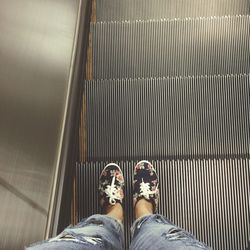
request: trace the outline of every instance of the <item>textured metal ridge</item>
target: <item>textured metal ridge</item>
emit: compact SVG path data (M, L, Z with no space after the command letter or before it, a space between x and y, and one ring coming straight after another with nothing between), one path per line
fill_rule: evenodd
M250 75L229 75L225 76L211 76L145 79L101 80L86 81L85 90L87 101L87 122L88 160L102 160L136 159L143 157L158 159L172 158L229 157L235 156L244 157L250 155L250 94Z
M96 23L91 26L93 37L93 79L107 79L149 77L184 76L201 75L217 75L249 73L250 65L249 57L250 53L249 41L250 37L249 34L250 16L227 16L223 17L193 18L152 21L120 22Z
M214 250L245 250L247 246L247 242L250 237L250 202L249 204L250 190L249 182L250 176L250 159L222 159L214 160L176 160L152 161L160 177L160 196L159 213L163 214L174 223L192 233L200 240L213 247ZM77 184L79 204L78 211L79 211L78 218L86 217L92 214L101 212L98 206L98 177L105 164L104 162L90 162L77 165ZM123 161L118 163L124 172L126 182L125 211L126 216L125 227L126 249L128 249L130 239L129 228L133 220L132 195L132 184L133 168L136 162Z
M134 20L146 20L151 19L172 18L204 16L214 16L235 15L240 14L242 15L250 13L249 2L248 0L212 0L208 1L204 0L136 0L96 0L96 15L97 21L111 21Z

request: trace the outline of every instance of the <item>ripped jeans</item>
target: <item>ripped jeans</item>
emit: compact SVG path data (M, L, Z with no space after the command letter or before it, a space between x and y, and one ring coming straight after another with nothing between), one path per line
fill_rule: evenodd
M124 249L124 240L123 225L118 221L110 217L103 215L99 215L97 214L81 221L80 223L73 227L71 226L67 228L60 234L56 237L51 239L36 243L25 249L28 250L60 250L95 250L99 249L106 250L119 250ZM161 215L150 215L137 219L134 223L131 229L132 235L132 241L130 246L130 250L148 249L153 250L163 249L180 250L184 249L191 250L207 250L211 248L198 241L190 234L179 228L174 225Z
M135 221L131 229L132 233L132 241L130 246L130 250L169 250L206 250L210 249L209 247L195 239L194 236L173 224L163 216L158 214L154 214L156 215L151 215L140 218Z

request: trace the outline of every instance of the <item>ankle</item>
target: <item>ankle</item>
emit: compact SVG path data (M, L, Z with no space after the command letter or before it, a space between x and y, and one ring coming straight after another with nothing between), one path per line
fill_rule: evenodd
M106 213L105 214L118 220L122 222L123 220L123 209L121 204L119 203L114 204L116 205L109 205L105 210L107 211L105 211Z
M135 209L135 215L136 219L137 219L144 216L153 214L153 206L151 202L146 200L147 199L143 199L139 200L136 204Z

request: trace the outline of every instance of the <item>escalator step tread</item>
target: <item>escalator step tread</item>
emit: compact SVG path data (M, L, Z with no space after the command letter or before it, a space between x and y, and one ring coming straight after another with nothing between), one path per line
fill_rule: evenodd
M93 43L93 79L109 79L128 78L151 77L183 76L204 75L217 75L249 73L250 66L249 55L249 34L250 16L228 16L226 17L217 17L152 21L141 21L93 23L91 24Z
M111 21L134 20L146 20L153 19L174 18L193 17L202 16L206 17L213 16L238 15L243 15L250 14L249 4L249 0L209 0L211 1L197 0L150 0L96 0L96 17L97 21Z
M181 158L213 158L238 156L239 157L249 157L250 133L250 95L250 74L243 75L209 76L164 78L109 80L94 80L85 82L85 88L87 112L87 159L92 160L110 160L131 159L137 159L141 157L146 157L150 159Z
M250 205L249 201L250 193L249 181L250 177L250 159L210 159L204 160L198 159L196 160L170 160L152 161L160 177L160 197L159 212L165 216L177 225L192 233L199 239L215 249L245 250L250 236ZM77 164L77 175L76 182L78 193L78 215L79 219L89 216L95 213L100 213L98 202L98 178L101 171L105 167L106 162L88 162ZM117 162L124 172L126 183L125 213L127 217L125 221L125 228L126 250L130 241L129 228L133 220L132 199L132 180L133 168L137 161L121 161Z

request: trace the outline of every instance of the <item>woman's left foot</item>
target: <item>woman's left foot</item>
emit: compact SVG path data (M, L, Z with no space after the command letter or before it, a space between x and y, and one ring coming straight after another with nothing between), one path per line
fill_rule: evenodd
M159 197L159 183L158 176L156 172L156 171L151 163L145 160L144 160L137 163L134 169L133 194L133 203L135 208L137 204L141 199L144 199L152 204L153 208L153 212L155 213L157 212Z

